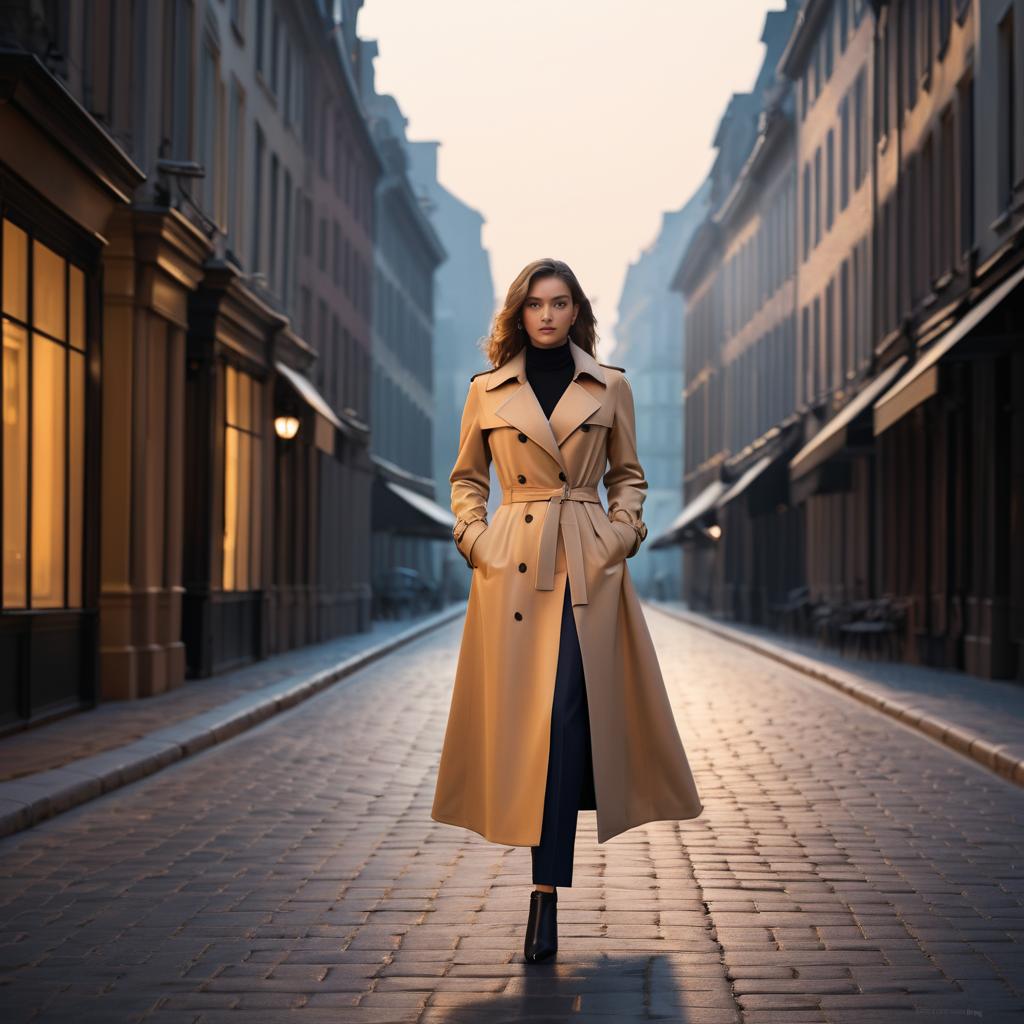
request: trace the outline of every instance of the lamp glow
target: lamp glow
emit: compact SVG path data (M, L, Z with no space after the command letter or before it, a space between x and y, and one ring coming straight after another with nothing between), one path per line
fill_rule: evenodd
M282 439L289 440L295 437L298 432L300 423L297 417L290 415L280 415L275 417L274 424L275 433Z

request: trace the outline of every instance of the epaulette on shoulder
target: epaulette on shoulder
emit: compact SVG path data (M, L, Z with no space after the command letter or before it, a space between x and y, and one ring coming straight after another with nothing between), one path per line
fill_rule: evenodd
M625 367L617 366L613 364L609 364L599 363L601 366L618 370L625 373Z
M483 370L476 373L471 376L470 381L474 380L477 377L492 372L493 368L489 369Z

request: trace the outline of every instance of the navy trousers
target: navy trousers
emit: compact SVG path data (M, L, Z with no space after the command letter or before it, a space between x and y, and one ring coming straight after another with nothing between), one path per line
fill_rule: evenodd
M578 813L585 784L593 786L591 741L583 664L571 601L570 588L566 579L551 722L550 749L540 844L531 848L533 883L567 887L572 885L574 847Z

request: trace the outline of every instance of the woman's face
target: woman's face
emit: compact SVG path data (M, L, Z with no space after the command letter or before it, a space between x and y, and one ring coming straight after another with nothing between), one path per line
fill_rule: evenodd
M578 304L573 304L569 287L560 276L550 275L535 278L522 309L521 318L524 328L533 344L542 347L554 347L564 343L579 310Z

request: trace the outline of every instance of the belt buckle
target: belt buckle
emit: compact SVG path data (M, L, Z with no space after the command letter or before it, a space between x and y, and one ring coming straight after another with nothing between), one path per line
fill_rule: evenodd
M562 496L562 500L568 500L570 496L570 491L571 489L569 484L567 482L563 483Z

